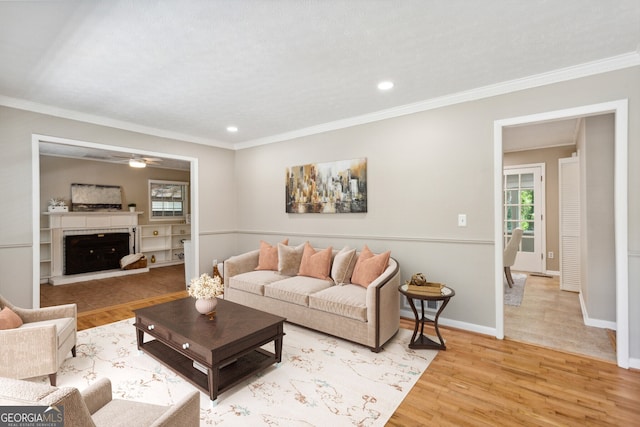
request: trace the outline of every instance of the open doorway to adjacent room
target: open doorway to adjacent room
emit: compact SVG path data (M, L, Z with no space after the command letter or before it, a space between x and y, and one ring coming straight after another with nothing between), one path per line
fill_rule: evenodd
M148 190L148 182L152 177L162 173L163 168L172 173L180 173L188 183L188 219L181 222L180 235L167 234L167 239L171 239L171 248L162 248L164 252L171 252L171 256L178 255L173 240L179 241L183 234L189 236L190 257L186 258L187 242L182 250L185 263L183 270L199 271L198 201L196 196L198 192L198 162L196 158L157 152L128 148L42 135L32 135L32 158L33 182L32 187L34 248L41 248L40 253L34 251L33 262L33 307L40 307L40 284L47 273L42 271L43 267L51 269L51 249L49 249L49 259L42 256L42 246L53 246L47 239L47 230L41 228L43 212L48 207L42 205L42 201L54 195L41 195L41 162L43 158L51 159L72 160L77 165L84 162L89 163L102 172L84 178L91 185L98 175L103 180L109 176L108 168L120 168L118 173L122 173L123 168L133 167L131 160L145 162L145 166L152 170L138 187L142 187L133 200L144 207L153 203L152 197ZM138 252L142 251L141 238L141 228L139 221L133 232L135 245L140 245ZM147 212L138 212L138 215L150 215L151 209ZM66 175L70 172L65 168L59 174ZM144 219L143 224L149 224L157 225ZM124 197L122 202L128 202L132 199ZM128 207L123 205L122 211L129 211ZM167 228L165 223L157 223L162 227ZM184 287L184 278L181 282Z
M627 221L627 181L626 152L627 118L626 101L615 102L498 121L495 127L495 160L500 169L496 171L496 291L498 338L504 337L615 361L622 367L628 367L628 308L624 305L628 292L628 270L626 255ZM543 227L540 251L541 269L535 263L525 262L520 264L520 271L512 268L513 274L525 284L520 305L502 305L512 299L504 293L502 266L502 248L511 228L505 227L509 223L530 228ZM582 195L583 207L577 206L577 235L568 232L572 223L563 212L562 165L561 159L572 159L579 163L578 184L572 191ZM525 169L534 164L545 164L544 192L537 193L544 197L541 210L533 209L529 193L533 188ZM572 280L576 277L583 282L578 284L577 293L561 290L563 280ZM507 183L505 171L518 172L518 186L513 178ZM609 249L609 258L595 246L595 242ZM533 240L524 246L525 251L534 252ZM505 195L510 191L518 196L510 200L511 204ZM593 221L599 215L605 215L604 227L602 221ZM610 202L602 201L609 196Z

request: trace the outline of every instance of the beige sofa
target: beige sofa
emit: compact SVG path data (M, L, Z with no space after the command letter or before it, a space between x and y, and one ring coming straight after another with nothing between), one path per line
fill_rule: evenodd
M27 381L4 378L0 377L0 406L33 406L61 408L64 415L63 422L55 425L91 427L89 426L169 426L182 427L199 425L200 408L199 395L197 391L190 392L180 398L175 405L163 406L147 403L116 399L112 399L112 391L111 382L105 378L99 380L80 393L78 389L71 387L55 387L44 384ZM49 416L58 417L56 413L51 412Z
M275 270L262 269L257 271L261 254L261 250L255 250L227 259L224 264L225 299L284 317L289 322L368 346L376 353L398 331L400 319L398 287L400 283L400 272L398 262L390 256L385 270L366 287L356 284L349 283L349 277L331 277L324 279L297 274L298 268L281 268L284 260L279 256L279 268ZM343 251L333 250L331 254L331 275L336 276L336 255L341 256ZM356 253L355 263L362 253ZM284 246L279 244L278 251Z

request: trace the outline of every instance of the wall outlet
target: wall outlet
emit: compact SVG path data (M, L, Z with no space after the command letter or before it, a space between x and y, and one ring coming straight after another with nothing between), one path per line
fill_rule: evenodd
M467 225L467 218L466 214L459 214L458 217L458 226L461 227L466 227Z
M218 262L218 261L217 259L213 259L212 265L215 266L217 266Z
M548 252L548 259L553 259L554 257L554 252L550 252L552 251Z

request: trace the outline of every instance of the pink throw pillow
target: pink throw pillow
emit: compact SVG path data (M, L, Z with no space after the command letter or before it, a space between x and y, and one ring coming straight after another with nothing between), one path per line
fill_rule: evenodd
M260 243L260 251L259 256L258 265L254 270L269 270L278 271L278 250L277 246L273 246L268 243L261 240ZM282 240L282 244L287 245L288 243L288 239Z
M12 310L8 307L4 307L0 312L0 330L13 329L20 327L23 323L22 319Z
M351 283L366 287L384 272L388 265L390 257L390 251L385 252L377 255L373 254L365 244L363 249L357 260L351 279Z
M323 250L317 251L307 242L305 245L298 275L312 277L327 280L331 280L329 274L331 265L332 247L329 247Z

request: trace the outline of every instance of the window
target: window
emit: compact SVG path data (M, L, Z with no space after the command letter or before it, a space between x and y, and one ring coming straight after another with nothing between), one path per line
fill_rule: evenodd
M188 182L149 180L149 192L150 220L175 219L185 219L188 207Z

